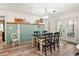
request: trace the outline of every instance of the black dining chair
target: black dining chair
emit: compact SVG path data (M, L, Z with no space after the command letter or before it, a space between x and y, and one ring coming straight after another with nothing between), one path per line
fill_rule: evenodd
M47 33L44 35L45 39L44 37L45 40L43 45L41 46L43 46L43 50L45 53L46 56L47 54L47 52L50 48L50 53L52 51L50 42L49 42L51 39L50 35L48 34L50 33Z
M54 35L55 46L59 49L59 43L60 33L59 32L55 32Z
M51 46L54 50L55 51L57 46L58 50L59 48L59 41L60 33L59 32L55 32L51 37L51 42L50 40ZM52 51L51 50L51 52L52 52Z
M41 36L40 35L40 31L35 31L33 32L35 37ZM39 42L37 42L36 38L34 38L35 40L35 47L36 45L39 51Z
M34 36L39 36L40 35L40 31L34 31Z

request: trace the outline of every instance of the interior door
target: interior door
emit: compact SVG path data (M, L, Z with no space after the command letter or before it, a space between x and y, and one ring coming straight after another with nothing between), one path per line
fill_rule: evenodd
M77 28L78 24L77 26L77 20L75 19L69 19L71 20L67 20L67 34L68 40L74 43L77 43L77 39L78 31L78 26Z

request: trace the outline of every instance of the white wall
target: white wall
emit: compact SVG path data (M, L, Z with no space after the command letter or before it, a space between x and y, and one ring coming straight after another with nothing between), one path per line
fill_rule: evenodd
M0 16L5 16L5 20L8 22L13 22L14 20L14 18L22 18L26 20L27 21L31 21L29 22L34 23L35 20L39 19L39 16L34 15L30 14L24 14L12 12L8 11L4 11L0 10Z

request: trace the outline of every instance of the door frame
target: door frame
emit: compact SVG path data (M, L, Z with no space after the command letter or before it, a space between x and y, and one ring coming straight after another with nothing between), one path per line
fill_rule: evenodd
M2 32L4 32L4 39L5 41L5 20L0 20L1 23L2 21L3 25L3 31ZM2 39L2 41L3 41L3 40ZM2 34L3 34L3 33L2 33Z

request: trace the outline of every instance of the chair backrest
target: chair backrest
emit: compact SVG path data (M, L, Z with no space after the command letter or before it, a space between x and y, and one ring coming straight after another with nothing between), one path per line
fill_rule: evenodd
M51 40L52 42L53 33L48 33Z
M45 31L42 31L42 33L47 33L46 29Z
M44 36L44 34L48 33L46 32L48 31L42 31L42 35Z
M58 44L59 40L60 34L59 32L55 32L54 34L54 38L55 42L57 42Z
M53 36L53 33L48 33L48 34L50 37Z
M51 41L50 33L46 33L45 35L44 33L45 41L45 45L49 43L49 41Z
M40 31L34 31L34 36L39 36L40 35Z
M11 36L12 40L17 39L18 39L18 35L16 33L12 33Z

